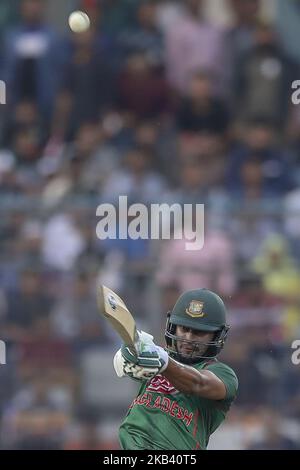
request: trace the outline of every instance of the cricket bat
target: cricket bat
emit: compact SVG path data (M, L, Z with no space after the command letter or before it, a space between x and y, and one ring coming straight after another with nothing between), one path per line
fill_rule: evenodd
M137 332L135 320L121 298L117 294L107 287L102 285L98 288L97 295L97 299L99 311L111 324L123 341L133 353L137 356L137 352L139 337Z

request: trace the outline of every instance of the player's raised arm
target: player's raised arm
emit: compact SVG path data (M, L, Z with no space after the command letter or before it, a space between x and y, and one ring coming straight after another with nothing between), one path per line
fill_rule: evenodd
M167 369L162 373L173 385L178 390L189 395L195 395L214 400L223 400L226 396L226 387L222 380L218 378L215 374L208 370L199 371L193 367L181 364L170 358Z

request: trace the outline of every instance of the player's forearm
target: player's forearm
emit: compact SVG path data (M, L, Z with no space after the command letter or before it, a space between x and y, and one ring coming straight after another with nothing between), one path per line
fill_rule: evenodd
M164 375L172 384L176 389L184 393L191 394L197 394L201 393L201 389L205 390L204 389L207 381L205 376L202 376L201 372L189 366L181 364L169 358L168 366L162 375Z

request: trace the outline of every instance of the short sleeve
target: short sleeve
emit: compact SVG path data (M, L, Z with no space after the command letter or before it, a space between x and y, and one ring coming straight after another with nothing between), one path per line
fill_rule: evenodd
M217 362L206 367L206 369L214 373L224 384L226 388L226 396L224 400L231 402L234 400L237 394L238 386L238 380L236 375L234 371L230 367L223 363Z

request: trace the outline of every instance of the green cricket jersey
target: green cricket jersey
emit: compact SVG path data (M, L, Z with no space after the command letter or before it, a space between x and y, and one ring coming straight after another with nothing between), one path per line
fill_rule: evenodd
M208 362L203 362L193 365L198 370L205 369L211 371L222 380L226 387L227 393L225 399L217 401L204 398L193 395L187 395L176 390L168 380L161 375L157 375L150 381L142 385L137 396L132 403L124 420L120 427L119 434L120 443L123 450L149 450L153 449L160 450L187 450L206 449L210 436L219 426L225 418L227 412L237 393L238 383L236 375L232 369L223 363L215 360Z

